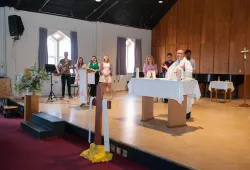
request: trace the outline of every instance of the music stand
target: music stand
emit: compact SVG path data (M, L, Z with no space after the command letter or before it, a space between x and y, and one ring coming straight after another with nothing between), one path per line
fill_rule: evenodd
M50 93L48 97L48 100L45 102L49 102L47 101L52 102L53 102L53 99L56 99L57 102L58 100L53 91L52 75L53 73L57 73L57 70L55 65L51 64L45 64L45 69L47 73L50 73L51 77L51 89Z

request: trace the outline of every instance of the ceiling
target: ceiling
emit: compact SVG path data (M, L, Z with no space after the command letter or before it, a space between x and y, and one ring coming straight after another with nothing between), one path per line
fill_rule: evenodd
M0 6L8 6L13 7L20 10L43 13L62 16L91 21L97 21L140 28L147 29L152 29L168 11L173 5L177 0L162 0L164 3L158 3L158 0L101 0L101 2L97 2L94 0L0 0Z

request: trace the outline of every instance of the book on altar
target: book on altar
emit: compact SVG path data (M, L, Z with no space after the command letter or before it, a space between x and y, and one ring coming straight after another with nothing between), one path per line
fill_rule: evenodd
M85 69L89 72L95 72L97 71L93 69L88 67L85 65L84 64L81 68Z
M150 71L152 70L148 71L146 76L147 78L151 78L155 79L156 77L156 72L154 71Z

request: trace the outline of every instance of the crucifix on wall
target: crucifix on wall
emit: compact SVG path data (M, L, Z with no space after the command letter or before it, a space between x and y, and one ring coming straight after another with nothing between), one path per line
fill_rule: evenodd
M246 75L246 71L247 65L246 67L247 53L250 51L246 49L246 48L245 46L243 51L240 52L244 54L244 103L238 106L243 107L250 107L250 104L249 106L246 102L246 92L247 86Z

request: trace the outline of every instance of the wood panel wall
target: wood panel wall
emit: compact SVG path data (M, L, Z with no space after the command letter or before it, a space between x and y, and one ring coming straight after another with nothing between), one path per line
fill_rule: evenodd
M197 68L194 72L199 73L230 74L244 74L244 60L243 55L241 52L245 46L250 50L250 9L250 0L178 0L170 10L152 30L152 53L160 70L167 53L171 52L175 57L177 49L184 49L182 50L190 49L192 52L192 56L196 61ZM248 55L247 68L246 72L250 75L250 52Z

